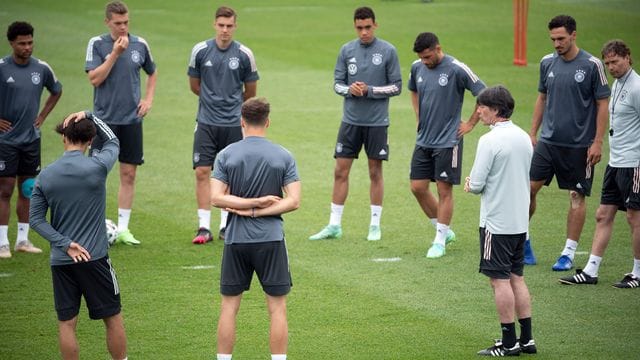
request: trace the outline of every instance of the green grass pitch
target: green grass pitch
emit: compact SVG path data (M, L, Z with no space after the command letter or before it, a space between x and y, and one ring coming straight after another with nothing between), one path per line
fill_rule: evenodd
M463 193L461 186L455 188L455 211L452 225L459 239L441 260L428 261L424 255L435 233L409 191L408 171L415 134L415 121L406 84L409 68L416 58L411 46L418 32L431 31L439 35L444 51L467 63L488 85L505 84L517 100L513 120L528 131L537 89L539 58L553 51L546 26L550 18L564 12L577 18L578 46L597 56L603 43L613 37L626 40L635 54L640 53L640 3L633 0L535 0L529 4L527 67L513 67L512 6L509 0L368 1L228 0L239 14L236 38L254 51L261 76L257 92L272 102L270 137L294 152L304 187L301 209L285 216L294 287L289 298L290 359L472 359L500 333L489 281L477 271L479 198ZM130 359L214 359L215 331L219 308L218 281L222 244L190 245L197 223L191 153L197 98L189 92L186 70L192 45L213 36L212 19L217 2L193 1L129 0L131 32L148 39L160 75L153 109L145 120L145 165L140 168L130 230L144 243L138 247L115 246L110 252L120 280ZM557 284L558 274L549 269L563 247L568 196L554 184L542 190L531 230L539 264L524 271L532 294L534 335L540 351L536 359L631 359L640 356L638 290L623 291L609 287L632 267L629 230L622 214L617 220L613 238L600 270L600 285L587 287L567 287ZM354 8L367 4L377 12L378 35L398 48L404 82L402 95L391 100L390 161L385 164L385 199L382 219L383 241L366 242L369 214L366 160L355 161L350 180L350 191L343 220L343 240L310 243L306 238L328 222L333 173L333 149L343 102L332 90L333 69L340 45L356 37L351 21ZM43 165L61 156L62 144L52 128L67 113L92 107L92 89L83 70L88 38L108 31L103 23L104 1L75 0L67 1L2 1L0 23L3 30L14 20L27 20L36 27L34 55L50 63L65 88L62 99L43 127ZM13 259L0 261L0 359L50 359L59 357L47 252L42 255L14 254ZM235 359L268 359L267 314L260 286L255 282L252 290L245 294L239 316ZM85 308L81 310L78 332L82 359L107 359L102 322L89 321ZM593 197L589 198L587 220L575 264L584 266L590 247L605 160L596 169ZM478 137L488 130L479 125L465 140L463 175L469 174ZM117 169L113 171L108 182L108 218L116 218ZM468 95L462 117L468 117L475 101ZM15 243L16 216L12 209L10 240ZM48 243L31 232L31 240L48 250ZM11 53L7 41L1 41L0 55ZM379 258L401 258L395 262L374 262ZM218 211L213 211L212 225L218 225Z

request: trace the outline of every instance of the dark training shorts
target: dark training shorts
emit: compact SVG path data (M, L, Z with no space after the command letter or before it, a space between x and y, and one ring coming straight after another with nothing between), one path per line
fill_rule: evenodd
M479 271L490 278L497 279L509 279L512 273L519 276L523 276L524 260L524 243L526 239L526 233L517 234L501 235L492 234L484 228L479 228L480 244L480 260Z
M0 177L13 177L20 176L35 177L39 173L41 162L41 139L40 138L30 143L17 145L0 143Z
M461 140L459 144L451 148L428 148L416 145L412 157L411 161L410 180L423 180L428 179L434 181L440 181L450 183L454 185L460 185L463 147L463 144Z
M361 126L349 124L342 122L337 137L336 145L334 154L334 158L353 158L357 159L363 145L368 158L376 160L388 160L389 155L388 136L388 126Z
M192 156L193 168L206 166L212 168L217 154L227 146L243 139L242 130L240 126L227 127L221 126L201 124L196 122L196 128L194 133L193 158Z
M558 146L544 143L539 141L535 147L530 170L530 177L531 181L540 181L544 180L547 187L550 184L555 174L560 189L573 190L585 196L590 196L592 186L594 166L587 164L587 158L588 148L574 148Z
M134 165L141 165L144 163L143 144L143 131L142 122L126 125L117 125L107 124L119 140L120 144L119 162ZM92 151L97 150L101 150L104 142L99 136L96 136L93 141L91 147Z
M98 260L65 265L51 266L55 307L59 321L71 320L78 315L82 296L84 297L89 313L89 317L94 320L107 318L116 315L121 312L120 292L115 272L108 257L104 257Z
M614 168L607 165L604 176L601 195L601 204L606 205L617 205L620 210L627 211L625 209L640 210L640 167L632 168Z
M292 285L287 251L285 241L279 241L256 243L224 244L223 256L221 268L220 291L223 296L237 296L250 289L252 277L255 271L265 293L272 296L282 296L288 294Z

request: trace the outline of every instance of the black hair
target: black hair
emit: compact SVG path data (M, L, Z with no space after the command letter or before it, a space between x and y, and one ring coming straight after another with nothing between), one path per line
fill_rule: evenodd
M64 127L64 121L58 124L55 129L56 132L64 136L70 143L75 144L82 144L90 142L96 135L96 128L94 124L91 120L85 118L76 122L77 121L70 121L66 127Z
M437 36L433 33L429 32L423 32L418 35L414 43L413 50L414 52L419 53L427 49L433 49L439 44L439 40Z
M21 21L16 21L9 25L7 32L7 38L9 41L13 41L19 36L26 36L31 35L33 37L34 29L30 23Z
M497 116L501 118L509 119L513 112L515 106L515 102L509 91L503 85L497 85L499 86L490 87L483 90L476 99L478 105L483 105L488 107L493 110L497 110Z
M577 30L577 26L576 22L574 18L568 15L558 15L552 19L548 24L548 29L550 30L562 27L564 27L569 34L571 34Z
M355 10L354 15L354 23L356 19L357 20L361 20L370 19L375 23L375 14L373 10L369 7L360 7Z

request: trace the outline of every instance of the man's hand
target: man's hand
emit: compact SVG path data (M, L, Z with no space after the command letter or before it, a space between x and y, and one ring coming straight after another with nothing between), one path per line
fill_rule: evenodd
M77 123L81 120L86 118L86 113L83 111L80 112L72 113L65 118L63 122L63 128L66 128L72 121Z
M0 119L0 132L7 132L11 130L12 128L12 123L9 121L4 119Z
M91 257L88 251L83 247L77 243L72 241L67 250L67 254L73 259L74 263L75 263L86 261L84 262L88 261L92 258Z
M143 117L148 113L152 106L152 102L144 99L141 99L139 103L137 109L137 116L139 117Z
M461 122L459 127L457 135L459 138L472 131L474 127L471 123L467 121L468 122Z
M531 142L533 147L535 148L537 143L537 136L534 134L529 134Z
M268 195L258 198L257 197L258 204L257 208L265 208L270 206L276 203L281 200L282 200L282 198L274 195Z
M470 192L470 181L471 179L468 175L465 179L464 190L466 192Z
M35 122L35 127L39 129L43 123L45 119L45 118L40 115L38 115Z
M350 85L349 90L352 95L357 97L361 97L365 95L367 93L368 87L364 82L356 81Z
M112 52L115 56L120 56L128 47L129 41L128 36L120 36L114 43L113 49Z
M601 160L602 148L602 143L597 141L594 141L588 150L587 159L588 164L592 165L596 165Z

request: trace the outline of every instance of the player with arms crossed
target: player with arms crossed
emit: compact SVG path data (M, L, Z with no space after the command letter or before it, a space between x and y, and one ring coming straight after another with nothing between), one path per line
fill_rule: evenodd
M143 119L151 109L156 86L157 72L148 44L143 38L129 34L129 15L127 6L123 2L115 1L106 5L104 21L110 32L90 39L87 49L85 69L90 82L94 87L94 111L97 116L105 121L120 140L121 150L119 158L120 164L120 184L118 196L118 232L117 242L132 245L140 244L129 229L129 224L135 189L136 168L144 163L143 148ZM141 98L140 89L140 68L148 75L145 98ZM92 151L102 149L102 140L98 138L92 144Z
M78 112L70 115L55 128L62 137L65 151L62 157L43 169L36 181L30 208L30 222L33 229L52 244L50 257L55 307L58 319L60 351L64 360L79 358L79 347L76 336L76 329L81 298L84 297L91 319L103 319L106 329L107 346L112 358L118 360L127 358L126 338L121 309L119 286L107 252L108 246L105 224L106 180L109 172L117 160L119 152L119 141L107 125L88 112ZM95 151L91 157L83 155L96 135L103 141L102 151ZM47 212L50 212L50 222L47 221Z
M240 124L242 102L255 96L259 77L256 63L252 50L232 38L237 26L237 15L233 9L224 6L217 9L213 26L216 33L215 38L198 43L193 47L189 63L188 71L190 90L199 97L199 102L193 148L193 168L195 168L197 209L199 225L193 244L205 244L213 239L210 229L211 214L210 201L210 174L217 154L228 145L242 139L242 132ZM224 240L228 213L221 208L219 235L220 240Z
M400 95L402 86L400 68L395 46L374 36L377 25L373 9L361 6L354 11L354 26L359 38L342 46L336 64L334 74L334 91L344 98L343 115L337 138L334 156L336 160L333 191L329 224L319 232L311 236L309 240L317 240L338 238L342 236L341 220L345 202L348 194L350 170L363 145L368 158L370 185L370 203L371 215L367 240L376 241L381 239L380 222L384 189L382 161L388 159L389 154L388 137L389 115L389 97Z
M41 141L39 129L62 95L62 86L47 63L32 56L34 29L28 22L14 22L8 27L7 38L12 48L12 54L0 59L0 258L11 258L8 236L8 225L10 214L10 201L15 187L22 189L40 170ZM28 240L29 220L29 199L23 191L18 191L16 210L18 221L17 239L14 249L19 252L40 253L43 251L36 247ZM50 94L39 114L41 94L46 87Z
M243 103L241 123L244 134L244 139L225 148L217 156L211 183L212 205L231 211L226 232L220 279L220 290L222 297L220 316L218 326L218 360L230 360L235 340L236 316L238 312L243 292L249 290L254 270L257 275L265 293L270 319L270 348L273 360L286 360L288 333L286 309L286 297L292 285L287 250L284 235L282 214L295 210L300 206L301 186L295 161L292 155L284 148L267 140L266 133L270 123L269 115L270 105L262 98L252 98Z

